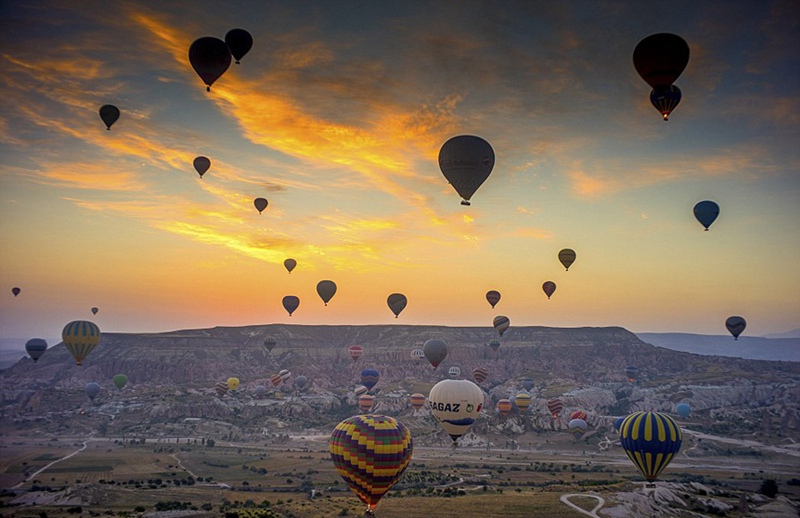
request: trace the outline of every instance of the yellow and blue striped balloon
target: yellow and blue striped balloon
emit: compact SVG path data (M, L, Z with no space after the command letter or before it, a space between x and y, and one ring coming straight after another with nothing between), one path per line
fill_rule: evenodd
M411 434L405 426L391 417L380 415L357 415L338 423L329 440L329 449L332 460L339 473L351 489L368 507L369 513L373 510L381 498L398 480L410 462L413 448Z
M629 415L625 419L620 427L620 440L623 448L630 459L649 482L653 482L679 451L682 443L682 432L677 423L668 415L655 412L640 412Z
M77 365L81 365L85 358L100 341L101 337L100 331L97 325L88 321L72 321L65 326L62 331L62 340L66 347L75 359Z

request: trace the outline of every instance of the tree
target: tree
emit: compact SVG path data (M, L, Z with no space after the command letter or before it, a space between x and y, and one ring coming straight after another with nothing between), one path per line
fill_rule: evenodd
M762 482L758 492L771 498L775 498L778 492L778 486L776 481L772 479L767 479Z

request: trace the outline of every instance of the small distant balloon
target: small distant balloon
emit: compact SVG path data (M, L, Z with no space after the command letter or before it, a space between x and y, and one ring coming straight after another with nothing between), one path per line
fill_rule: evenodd
M515 404L523 414L530 405L532 401L532 397L526 392L521 392L516 395L515 400Z
M556 290L556 284L552 281L547 281L543 283L542 288L545 294L547 295L548 299L550 299L553 294Z
M710 226L717 218L720 212L719 204L709 200L705 200L697 203L693 210L695 218L702 224L706 231L708 231Z
M362 412L369 412L372 408L374 404L375 400L375 396L368 394L362 394L358 400L358 405Z
M202 179L202 177L209 169L211 165L211 160L204 156L197 156L193 161L193 166Z
M530 391L531 390L535 387L535 382L533 378L529 377L525 377L522 381L522 384L525 389L526 390Z
M238 387L240 383L239 379L235 377L232 377L227 380L227 384L230 390L236 390Z
M268 201L264 198L259 197L254 200L254 205L260 214L266 209L268 205Z
M555 397L557 398L552 398L548 400L546 404L549 411L554 419L557 419L562 410L563 410L564 404L562 399Z
M11 291L12 291L13 296L16 297L21 291L22 290L18 287L13 287Z
M445 358L448 352L446 343L440 339L428 339L423 346L423 351L425 356L434 368L434 371Z
M120 390L127 384L128 379L127 375L123 374L118 374L113 377L113 382L116 387Z
M291 318L294 311L299 307L300 303L300 299L296 296L290 296L292 295L283 297L282 303L284 308L288 313Z
M491 339L488 345L496 354L501 344L500 340L496 339Z
M103 122L107 127L107 130L110 130L110 127L119 119L120 115L120 111L117 107L113 105L108 104L100 107L99 112L100 117Z
M268 351L269 352L271 352L277 344L277 341L275 337L266 337L264 340L264 344Z
M239 64L242 57L247 54L252 47L253 43L253 39L250 33L243 29L237 28L228 31L225 37L225 42L228 46L236 64Z
M366 387L370 390L378 383L380 376L379 370L369 368L362 370L361 375L361 384Z
M98 313L99 309L98 307L92 307L91 310L92 314L95 315Z
M300 375L295 378L294 385L300 390L302 390L306 386L308 382L308 378L304 375Z
M221 77L228 68L231 61L231 52L227 44L223 41L214 37L201 37L192 43L189 50L189 59L192 66L198 75L207 86L207 91L210 91L210 87L215 81Z
M488 369L484 367L476 367L472 372L473 377L478 384L483 383L489 374Z
M420 393L415 393L410 396L409 400L411 407L415 410L419 410L425 405L426 399L425 395Z
M26 342L25 347L26 351L34 362L35 364L41 356L46 352L48 346L46 340L39 338L32 338Z
M349 354L355 363L358 359L362 354L364 352L362 347L358 345L351 345L348 350Z
M387 299L387 303L390 309L394 314L397 319L399 315L404 309L407 305L407 300L406 296L400 293L394 293L389 295Z
M587 415L585 411L581 410L575 410L577 411L573 411L570 415L570 420L576 419L580 419L585 421L587 419Z
M496 406L497 410L501 417L504 417L508 415L512 409L513 405L509 399L503 398L498 401Z
M98 383L94 382L90 382L85 385L85 391L91 402L101 392L101 387Z
M460 377L461 373L461 369L457 366L451 366L448 371L448 377L451 379L457 379Z
M736 341L740 335L745 329L747 324L744 318L740 316L731 316L726 319L725 325L729 332L733 335Z
M451 138L443 144L440 150L438 160L441 171L448 181L462 198L461 205L470 205L470 198L491 174L495 161L495 154L490 144L480 137L469 135L459 135Z
M423 349L418 348L411 351L411 358L416 361L420 361L425 358L424 353Z
M567 272L572 264L573 264L576 259L576 255L575 251L571 249L566 248L561 250L558 254L558 258L561 263L565 268Z
M650 99L651 103L661 114L664 121L669 121L668 117L681 101L682 94L680 89L674 85L670 85L666 86L660 86L653 89L650 94Z
M502 338L505 331L509 328L510 324L510 320L507 316L498 315L493 320L493 325L496 330Z
M501 295L498 291L494 290L491 290L487 292L485 296L487 301L488 301L492 308L494 308L496 304L500 301L501 297Z
M222 398L228 392L229 388L226 382L219 382L215 384L214 388L216 393L218 397Z
M296 267L297 263L296 259L289 258L284 261L284 265L288 272L291 273L294 268Z
M316 289L318 294L323 301L325 307L335 294L337 290L337 286L333 281L329 280L321 280L317 285Z
M691 409L690 410L690 405L686 403L681 403L676 406L676 413L682 418L686 418L690 415Z
M588 425L584 419L577 418L569 421L568 427L569 431L573 434L576 439L580 439L588 429Z

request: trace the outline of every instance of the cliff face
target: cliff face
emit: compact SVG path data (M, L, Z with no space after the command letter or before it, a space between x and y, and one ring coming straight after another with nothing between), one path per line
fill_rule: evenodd
M304 420L322 417L333 420L353 413L353 390L359 383L362 368L376 368L380 373L375 410L392 415L411 414L406 398L412 392L426 393L434 383L446 377L450 366L460 366L462 378L472 379L472 370L480 365L488 369L490 377L481 385L487 394L486 408L492 413L497 399L514 396L521 388L522 377L534 378L533 402L522 423L500 425L558 429L565 427L567 419L553 421L544 408L547 398L560 395L565 403L564 415L578 408L587 412L590 426L610 426L614 416L637 410L673 410L675 403L687 401L695 414L713 415L759 431L774 424L796 429L798 425L800 363L758 361L695 355L651 346L622 328L575 328L511 327L502 338L497 352L486 345L498 335L488 328L428 326L309 326L269 325L143 334L108 333L79 368L61 343L49 349L35 365L29 358L0 373L0 410L4 416L44 415L88 405L83 386L91 380L102 384L103 391L89 407L116 416L127 413L145 421L162 422L189 418L255 420L267 417ZM411 351L433 337L448 343L448 355L435 372L427 360L413 360ZM239 389L220 398L215 395L214 384L230 377L241 379ZM289 381L275 388L269 378L284 368L293 373ZM119 392L110 379L119 372L128 375L128 385ZM364 354L354 362L347 351L350 345L362 345ZM625 366L637 366L639 373L635 382L626 380ZM302 391L293 386L293 379L302 374L310 381ZM255 398L254 388L263 384L269 391L264 399ZM266 336L278 341L271 353L263 346Z

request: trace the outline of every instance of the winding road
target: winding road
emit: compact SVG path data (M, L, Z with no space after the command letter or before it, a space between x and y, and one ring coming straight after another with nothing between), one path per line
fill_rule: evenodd
M602 497L592 494L565 494L560 497L561 502L581 513L594 518L603 518L596 513L605 505L605 501ZM588 511L575 504L569 500L573 497L584 497L597 499L598 502L592 510Z
M11 488L14 489L21 487L24 483L32 479L52 466L57 463L70 458L77 454L86 449L88 442L92 439L90 439L83 442L81 447L77 450L63 457L57 459L51 462L25 478L26 479Z

